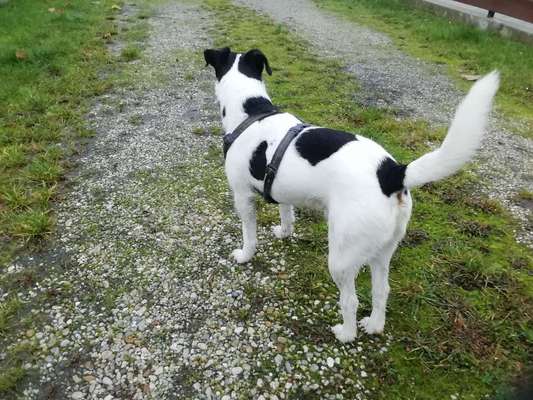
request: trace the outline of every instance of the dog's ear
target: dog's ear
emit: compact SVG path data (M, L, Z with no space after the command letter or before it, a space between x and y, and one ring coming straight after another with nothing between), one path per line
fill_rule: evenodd
M214 67L216 75L219 81L228 70L232 65L228 65L230 61L231 51L229 47L225 47L220 49L206 49L204 52L204 58L206 62L206 66L210 65Z
M269 64L267 57L263 54L261 50L253 49L242 55L239 64L239 70L244 74L248 76L256 79L261 80L261 76L264 68L268 74L272 76L272 71Z

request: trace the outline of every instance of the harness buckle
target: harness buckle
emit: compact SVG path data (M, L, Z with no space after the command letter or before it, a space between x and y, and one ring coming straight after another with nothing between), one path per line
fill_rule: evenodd
M272 174L276 175L277 171L277 167L275 167L270 163L269 163L266 168L266 172L265 176L271 174Z

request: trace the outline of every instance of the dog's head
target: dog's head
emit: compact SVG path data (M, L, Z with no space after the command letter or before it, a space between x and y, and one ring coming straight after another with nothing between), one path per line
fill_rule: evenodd
M204 51L206 66L210 65L214 68L217 81L215 87L218 102L219 102L223 125L226 132L234 128L248 116L246 104L247 100L257 98L265 99L262 101L271 103L262 80L262 74L265 69L270 76L272 72L266 56L259 49L253 49L245 53L236 53L231 51L229 47L217 49L208 49Z
M272 71L269 65L268 60L264 54L259 49L254 49L242 54L232 52L229 47L219 49L208 49L204 51L204 57L206 62L206 66L210 65L214 68L216 76L219 82L226 77L239 78L239 75L261 81L264 68L270 76Z

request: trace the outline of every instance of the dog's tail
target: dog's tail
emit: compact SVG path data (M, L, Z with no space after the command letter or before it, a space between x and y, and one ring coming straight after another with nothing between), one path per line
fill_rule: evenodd
M426 154L407 165L403 182L403 186L408 189L422 185L426 183L442 179L456 172L466 163L471 160L477 150L481 145L493 99L499 86L499 74L496 70L475 83L457 109L447 134L442 144L438 149Z

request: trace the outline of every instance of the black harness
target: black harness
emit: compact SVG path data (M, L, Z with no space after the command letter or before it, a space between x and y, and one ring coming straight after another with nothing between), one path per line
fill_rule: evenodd
M270 116L281 113L279 110L275 110L268 112L250 116L246 119L232 132L224 135L223 140L223 144L224 158L226 158L226 154L233 143L244 131L254 123Z
M294 138L304 129L311 125L300 123L290 128L278 145L275 151L271 161L267 166L264 181L264 189L262 194L264 199L270 203L277 203L271 196L271 189L278 170L279 166L288 147ZM237 138L250 126L254 123L270 116L280 113L280 111L276 110L266 113L259 114L249 117L244 121L232 132L225 135L224 134L223 141L224 159L226 155L230 147Z

